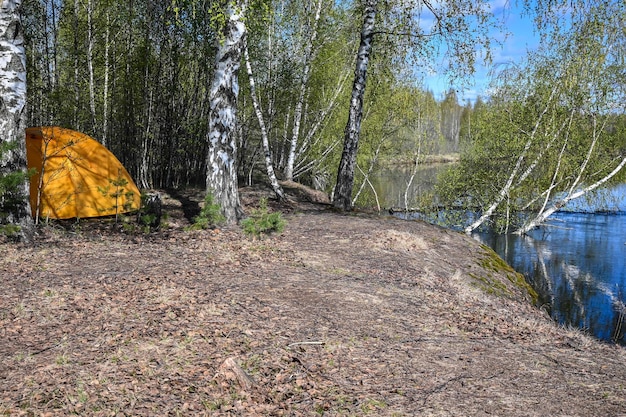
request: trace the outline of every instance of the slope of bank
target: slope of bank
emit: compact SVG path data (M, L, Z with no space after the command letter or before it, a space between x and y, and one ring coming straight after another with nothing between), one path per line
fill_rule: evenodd
M416 415L596 416L619 415L625 411L626 356L622 348L599 343L577 331L560 329L532 304L520 278L488 250L466 236L422 223L368 215L339 215L323 205L294 202L281 207L288 223L283 234L257 241L249 240L236 228L213 231L183 232L173 215L171 229L160 234L140 235L77 231L73 234L50 231L33 248L0 244L0 414L9 415L319 415L411 416ZM244 194L246 204L253 205L258 194Z

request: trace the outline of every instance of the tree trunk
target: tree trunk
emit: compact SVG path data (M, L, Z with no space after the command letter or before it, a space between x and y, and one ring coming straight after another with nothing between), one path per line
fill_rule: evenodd
M149 177L149 158L151 142L152 142L151 137L152 135L151 130L154 95L152 89L149 92L145 91L148 96L147 114L145 124L145 129L143 132L143 138L141 152L141 158L139 162L139 187L142 189L150 189L152 182ZM146 69L146 80L148 80L148 74ZM149 86L146 86L146 90L148 90Z
M381 212L379 200L377 193L370 180L370 176L373 171L379 156L381 148L385 141L381 140L378 145L373 157L369 165L368 171L364 172L357 164L357 167L363 176L364 178L362 183L354 197L352 203L354 205L367 184L371 189L375 196L377 207L378 212Z
M0 175L26 170L25 122L26 114L25 110L26 102L26 60L24 42L19 13L22 0L3 0L0 9L0 145L7 145L11 148L3 154L0 160ZM7 216L3 221L12 224L20 226L19 237L25 241L30 241L34 230L29 201L29 186L27 177L18 186L14 196L0 196L0 205Z
M152 77L150 61L146 60L145 64L143 80L144 80L143 90L144 104L144 108L142 126L143 128L141 133L142 137L140 152L138 163L138 181L140 189L148 189L152 188L152 181L150 177L150 161L152 153L153 135L153 121L154 97L155 86L159 85L159 78L160 68L157 66L156 75ZM150 46L150 36L146 30L145 37L145 44ZM148 46L146 54L151 56L152 52Z
M74 98L73 119L73 123L76 130L81 130L78 111L79 111L80 96L79 75L79 41L78 36L79 32L78 28L79 4L79 0L74 0L74 48L73 52L74 56Z
M290 144L287 164L285 170L285 181L292 181L294 176L294 168L296 156L297 145L299 140L300 130L306 91L309 81L311 73L311 63L314 54L313 51L315 41L317 37L319 20L320 20L322 5L322 0L317 0L316 11L314 19L312 31L305 49L304 64L303 73L300 82L299 93L294 112L294 121L292 135Z
M514 232L516 234L522 235L539 226L543 223L553 214L558 211L568 203L583 196L588 193L596 189L607 182L621 171L626 165L626 158L623 158L619 164L607 175L591 185L577 191L571 190L567 193L567 195L559 199L547 209L540 212L530 221L528 222L522 227Z
M327 106L316 116L315 121L308 131L301 144L299 149L296 153L296 160L302 155L304 155L313 144L318 142L312 139L323 126L323 123L327 121L327 117L334 110L338 98L343 89L348 77L348 73L339 80L339 81L331 99ZM301 175L321 164L323 158L318 158L315 165L308 162L301 161L294 166L293 178L296 179ZM327 157L330 152L330 148L334 149L336 145L334 143L322 154Z
M487 210L484 211L481 217L463 230L469 234L482 225L486 220L490 218L502 202L510 193L514 181L531 146L534 142L541 123L544 117L547 113L554 97L557 91L557 86L554 86L543 110L536 121L532 131L527 135L529 136L522 151L518 156L516 163L508 178L506 183ZM541 151L534 162L526 169L518 183L531 174L538 162L538 159L542 157L543 153ZM559 134L555 134L552 139L556 139ZM548 144L551 146L551 142Z
M95 96L94 73L93 56L94 44L93 21L93 5L91 0L88 0L87 5L87 20L88 18L87 27L87 59L89 79L89 96L90 106L91 128L91 133L95 135L96 133L96 111Z
M367 0L365 6L364 19L361 32L360 45L357 53L355 73L348 120L345 130L344 147L338 171L337 180L333 201L334 206L343 210L348 210L352 209L351 198L354 181L354 176L363 109L363 100L365 92L367 69L373 41L374 29L378 0Z
M110 16L107 10L107 22L105 38L104 76L103 97L103 109L102 142L103 146L107 147L108 119L109 116L108 111L108 98L109 78L109 51L110 45L109 41L110 33Z
M237 223L243 216L238 193L237 168L236 115L238 90L239 92L238 78L242 49L242 45L246 32L246 28L243 20L246 3L238 5L237 11L233 6L229 6L226 11L227 20L224 27L223 36L219 43L210 97L209 134L208 132L209 149L207 159L207 170L206 185L208 193L212 193L216 201L221 207L222 213L229 224Z
M284 193L282 188L279 183L274 170L268 135L262 111L259 104L256 92L256 88L246 42L244 41L244 52L247 71L249 81L250 91L254 109L258 120L261 132L267 174L274 192L279 200L284 200Z
M592 140L585 159L579 168L578 175L569 187L565 195L561 196L546 209L547 203L551 189L556 183L556 179L561 163L561 158L566 148L567 142L565 142L558 160L551 186L548 190L545 201L542 207L532 220L528 221L519 229L515 231L515 234L525 234L544 223L551 215L558 211L568 203L583 196L599 187L607 182L621 171L626 165L626 158L622 158L621 162L609 173L594 183L581 189L577 189L581 183L587 167L595 150L601 134L606 128L607 118L598 130L596 115L591 115L594 127ZM573 118L574 111L571 115Z

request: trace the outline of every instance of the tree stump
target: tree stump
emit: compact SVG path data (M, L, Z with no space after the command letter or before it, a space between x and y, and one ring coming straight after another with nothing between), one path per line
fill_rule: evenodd
M228 380L233 381L238 383L242 390L249 391L254 386L254 382L252 378L237 364L233 357L226 359L219 368L219 373L224 376Z

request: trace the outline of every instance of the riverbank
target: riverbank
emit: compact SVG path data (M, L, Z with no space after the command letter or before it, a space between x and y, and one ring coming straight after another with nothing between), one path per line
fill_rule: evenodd
M424 165L435 164L445 164L458 163L460 160L460 153L451 153L449 154L428 154L420 156L420 164ZM395 158L381 161L381 165L385 167L413 167L415 164L415 160L409 157L393 157Z
M88 221L70 233L51 230L33 248L0 244L0 413L7 415L321 415L411 416L416 415L596 416L619 415L626 407L626 353L622 348L597 342L577 331L559 328L542 312L533 307L517 275L477 242L467 236L425 224L366 214L338 214L326 205L306 202L307 193L291 190L293 201L280 207L288 224L282 234L251 242L236 227L215 231L183 232L198 196L182 194L166 199L169 229L150 235L130 235L89 228ZM242 200L250 208L265 192L243 189Z

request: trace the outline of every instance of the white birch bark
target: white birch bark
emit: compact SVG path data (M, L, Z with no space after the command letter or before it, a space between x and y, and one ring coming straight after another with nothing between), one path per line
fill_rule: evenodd
M246 33L246 28L243 20L247 3L235 5L229 5L226 10L226 22L223 33L223 38L219 42L215 68L210 96L209 131L208 135L209 147L207 158L207 170L206 185L208 193L212 193L216 201L221 207L222 213L229 224L237 223L243 216L238 192L237 169L237 145L236 124L237 98L239 91L238 76L243 43Z
M316 11L311 35L305 49L304 65L303 72L300 83L298 99L295 106L293 127L288 156L287 164L285 168L285 180L293 181L294 167L296 156L296 151L299 139L302 116L306 90L309 82L311 70L311 63L313 56L313 48L317 37L319 20L320 20L322 5L322 0L317 0Z
M366 173L362 170L358 164L356 166L359 171L364 177L363 183L362 183L353 200L352 204L355 205L358 198L364 189L366 184L369 186L375 198L377 210L379 214L381 211L381 207L379 199L377 192L370 179L371 169Z
M420 139L416 155L415 156L414 162L409 180L406 185L404 195L404 207L406 212L410 211L409 210L409 204L408 199L409 193L413 183L419 167L421 155L421 149L422 143Z
M8 174L13 172L26 170L25 122L26 114L26 60L23 35L19 13L22 0L1 0L0 13L0 145L7 144L13 148L5 152L0 161L0 174ZM6 211L6 222L20 226L20 238L25 241L32 239L33 227L29 201L29 185L27 179L18 186L17 195L12 196L6 195L1 197L0 204Z
M109 46L110 30L110 16L107 10L107 25L105 35L105 52L104 75L103 98L103 121L102 138L102 142L103 146L107 147L108 119L108 99L109 77L109 52L110 44Z
M381 211L379 199L376 191L373 185L370 180L370 176L375 166L383 144L385 143L385 140L381 140L378 145L375 152L369 165L368 171L364 172L358 165L356 166L360 173L364 176L364 180L356 193L352 201L352 205L355 205L364 189L366 185L369 185L375 197L377 205L378 212Z
M332 153L336 147L340 145L342 139L338 139L328 146L326 148L318 158L300 166L299 166L295 177L311 171L318 172L323 163Z
M525 234L542 224L553 214L559 210L571 201L575 200L596 189L607 182L621 171L626 164L626 157L623 157L620 163L608 174L589 186L581 188L579 187L585 174L588 165L598 144L600 137L606 126L606 118L600 127L597 126L597 118L593 114L593 136L585 158L583 162L578 170L578 174L564 195L558 198L547 208L546 202L533 219L525 223L522 227L515 231L515 234ZM549 190L549 191L554 187L556 180L556 172ZM559 158L556 170L558 171L560 165L561 155Z
M509 194L523 162L524 161L529 150L535 139L536 134L544 117L548 110L553 98L555 95L557 86L555 86L543 110L529 135L529 136L522 151L518 157L516 163L505 184L500 190L494 201L492 203L475 222L471 224L464 229L466 233L470 233L479 227L492 216L495 211ZM537 164L533 162L523 174L524 179L529 175Z
M79 54L78 27L79 5L79 0L74 0L74 23L75 27L74 40L74 87L74 100L73 114L74 120L73 120L75 128L80 131L81 127L79 121L78 112L80 100L79 73Z
M569 142L569 135L566 135L565 139L562 146L558 156L556 166L552 178L551 185L540 195L544 197L544 201L541 208L539 212L543 212L550 200L551 194L552 192L559 182L558 179L560 173L562 161ZM575 110L570 111L570 116L568 120L568 132L571 127L573 121ZM524 207L524 211L533 205L536 199L534 199ZM564 123L562 127L564 127L566 123Z
M249 82L251 97L256 116L260 127L262 139L262 143L267 174L274 192L279 200L284 200L284 193L282 188L279 183L275 173L272 161L271 148L270 150L268 135L263 115L256 92L256 87L251 65L246 41L244 39L244 55Z
M306 153L310 147L315 145L318 141L313 141L313 138L322 127L328 116L333 110L335 108L337 100L344 87L345 83L348 78L348 74L340 79L336 87L333 95L327 107L321 111L320 115L317 115L316 120L308 131L302 142L301 146L296 152L295 160L296 160ZM295 179L309 170L306 168L302 168L305 162L301 161L300 163L295 165L293 177Z
M146 127L143 133L142 152L141 160L139 166L139 182L140 188L147 189L151 189L151 182L149 178L149 153L152 133L151 131L154 97L153 90L150 89L148 103ZM146 68L146 80L148 80L148 71ZM147 85L146 89L150 88Z
M516 234L524 234L540 225L553 214L559 210L571 201L581 197L590 192L596 189L607 182L621 171L626 165L626 157L621 160L621 162L611 172L601 179L591 185L576 191L570 190L565 197L559 199L547 209L539 213L532 220L528 222L521 228L514 232Z
M357 52L355 74L350 104L349 115L345 131L344 146L338 172L335 190L333 198L333 205L337 208L344 210L352 210L352 193L354 182L354 177L363 110L363 100L365 92L367 71L373 43L375 21L377 13L378 0L367 0L365 4L364 19L361 31L360 44Z
M95 88L94 81L93 51L94 47L93 20L93 7L92 0L88 0L87 5L87 45L87 58L89 82L89 92L90 112L92 128L93 132L96 132L95 126L96 122Z

